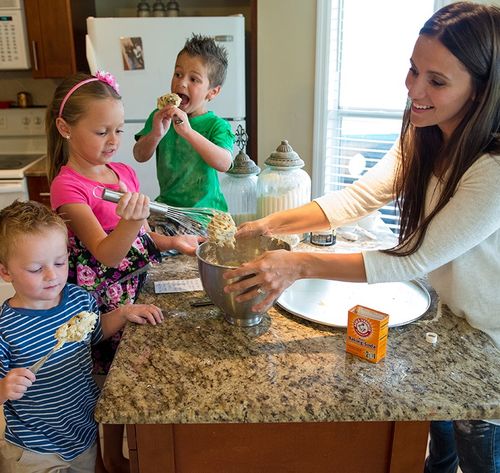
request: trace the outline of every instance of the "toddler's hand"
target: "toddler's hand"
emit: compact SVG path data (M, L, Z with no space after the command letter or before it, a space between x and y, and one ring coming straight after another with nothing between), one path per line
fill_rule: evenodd
M152 325L156 325L159 323L163 322L164 318L162 312L160 308L152 304L130 304L123 307L125 318L129 321L139 324L144 324L149 323Z
M149 215L149 205L150 201L149 197L143 194L134 192L134 193L126 192L120 199L116 208L116 214L125 220L137 221L146 219Z
M34 374L27 368L14 368L8 372L6 376L1 380L0 387L0 398L11 400L18 400L22 398L29 387L35 382L36 378Z

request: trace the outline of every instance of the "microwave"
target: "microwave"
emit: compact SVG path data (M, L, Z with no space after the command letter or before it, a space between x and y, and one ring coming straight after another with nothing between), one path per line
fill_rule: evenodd
M0 70L17 70L30 68L30 61L28 43L28 39L23 0L0 0Z

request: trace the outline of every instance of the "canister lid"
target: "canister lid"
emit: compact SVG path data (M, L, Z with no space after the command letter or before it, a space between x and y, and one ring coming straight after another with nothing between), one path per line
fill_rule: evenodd
M254 163L248 155L241 150L240 150L234 159L231 168L227 172L228 174L241 175L252 175L260 173L260 167Z
M282 140L280 145L277 147L276 151L269 156L265 162L266 165L271 166L286 168L299 167L303 167L305 163L289 144L287 140Z

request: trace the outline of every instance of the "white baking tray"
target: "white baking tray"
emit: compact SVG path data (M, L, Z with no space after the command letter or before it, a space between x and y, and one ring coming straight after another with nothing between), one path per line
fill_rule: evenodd
M322 324L337 327L347 327L348 310L358 304L389 314L389 327L405 325L421 317L429 308L431 300L428 290L417 281L382 283L375 284L343 282L318 279L303 279L297 281L284 291L277 301L278 305L287 311L299 317Z

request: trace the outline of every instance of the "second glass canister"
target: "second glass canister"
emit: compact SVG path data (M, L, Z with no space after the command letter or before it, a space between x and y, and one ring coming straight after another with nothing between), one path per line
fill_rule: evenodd
M311 180L308 174L302 169L304 162L288 143L288 141L283 140L276 150L268 158L265 162L267 166L261 173L258 178L257 187L257 217L261 218L272 213L279 211L298 207L310 201L311 195Z

